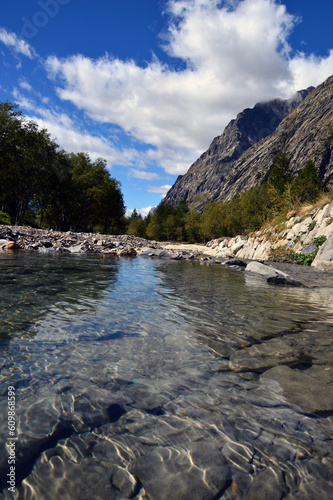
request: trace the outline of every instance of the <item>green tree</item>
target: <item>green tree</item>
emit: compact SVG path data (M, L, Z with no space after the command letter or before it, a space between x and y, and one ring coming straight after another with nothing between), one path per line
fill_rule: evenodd
M226 204L223 202L219 201L217 202L213 202L208 204L204 209L200 219L200 229L201 235L204 241L215 239L223 235L225 227L226 221L226 212L225 208Z
M50 137L47 131L39 128L35 122L25 119L17 106L8 102L0 103L0 209L10 215L11 224L23 224L26 219L30 224L35 223L31 217L32 212L37 213L39 225L66 230L72 225L74 230L87 231L85 230L119 233L125 229L125 208L120 184L116 179L112 178L107 170L105 160L99 159L93 162L86 153L68 153L58 150L58 146Z
M316 200L323 189L322 183L313 161L309 160L301 171L297 177L293 182L291 186L291 193L293 197L298 199L301 203L308 202L312 202Z
M35 122L24 119L15 105L6 102L0 104L0 169L1 189L0 193L2 206L7 208L11 220L11 224L22 225L27 211L33 200L50 187L54 175L53 168L57 146L45 129L40 130Z
M146 225L141 215L141 214L138 213L136 209L134 209L131 215L128 219L128 223L127 234L139 237L145 237L146 235Z
M274 158L272 167L271 167L268 180L269 184L275 189L278 195L282 195L285 190L287 185L291 183L292 179L291 174L289 170L290 160L286 153L278 153Z
M185 216L185 227L184 225L185 231L186 239L191 242L198 242L202 241L201 228L201 215L195 210L189 210Z

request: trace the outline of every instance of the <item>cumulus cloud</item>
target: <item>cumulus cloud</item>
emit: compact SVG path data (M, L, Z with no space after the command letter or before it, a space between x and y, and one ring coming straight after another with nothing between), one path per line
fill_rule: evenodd
M149 207L144 207L138 210L139 213L144 217L146 217L152 209L153 208L155 207L152 206L147 206Z
M143 216L141 217L145 217L148 215L152 208L155 208L152 206L147 206L149 207L144 207L140 209L137 209L137 212ZM131 216L134 210L135 209L127 209L126 212L126 216L129 217Z
M150 172L136 169L135 168L131 168L130 171L130 175L135 178L137 178L143 180L149 180L147 181L159 179L161 178L160 175L154 172Z
M132 60L125 61L107 56L94 60L79 54L61 60L54 56L47 58L46 65L49 76L54 79L59 97L72 103L98 122L116 124L137 140L152 146L145 159L154 161L170 174L183 174L192 162L208 147L211 141L239 111L258 102L279 96L289 97L297 90L320 83L333 72L331 51L328 57L317 58L311 55L293 54L288 43L289 36L297 20L287 12L286 7L277 0L169 0L167 11L169 18L168 28L163 37L163 48L174 61L181 61L182 65L167 65L155 57L143 67Z
M26 56L31 59L37 56L34 49L26 42L22 39L18 37L15 33L9 32L5 28L0 28L0 41L8 47L12 49L17 53Z
M164 185L162 186L148 186L147 188L148 192L154 193L157 194L162 194L163 196L164 197L169 190L170 190L172 186L170 185Z
M324 81L329 76L333 74L333 48L329 53L327 57L319 57L312 54L307 55L301 52L296 55L290 62L290 68L294 78L295 86L298 88L306 88L312 85L317 85Z
M75 153L82 152L87 152L93 161L99 158L103 158L107 160L110 165L114 164L126 166L132 166L138 154L135 149L129 149L120 150L104 137L92 134L81 130L74 121L74 120L65 113L60 113L45 107L39 107L34 100L23 96L15 87L12 92L16 101L28 111L27 118L32 120L38 124L40 128L46 129L54 140L66 151Z

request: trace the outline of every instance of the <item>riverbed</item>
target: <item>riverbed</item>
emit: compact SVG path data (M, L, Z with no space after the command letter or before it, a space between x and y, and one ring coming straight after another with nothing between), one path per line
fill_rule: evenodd
M331 291L328 287L288 289L270 286L258 276L200 262L165 261L145 258L121 259L106 255L86 255L46 254L23 252L0 254L1 274L1 412L2 416L0 468L2 480L2 498L47 499L147 499L158 500L249 499L330 499L333 491L333 413L330 409L333 362L332 308ZM320 381L328 400L323 396L320 408L283 385L283 372L290 371L302 393L311 392L310 381ZM15 396L15 435L10 435L7 423L9 386ZM10 443L14 443L15 491L9 489L8 477L11 453Z

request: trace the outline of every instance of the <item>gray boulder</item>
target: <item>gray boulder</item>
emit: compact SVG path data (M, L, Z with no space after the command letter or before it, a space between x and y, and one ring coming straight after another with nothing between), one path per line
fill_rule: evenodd
M281 364L291 366L309 362L310 358L310 353L308 352L292 340L285 338L274 338L258 345L252 345L251 347L236 351L231 355L229 365L230 369L237 371L243 371L264 370Z
M279 384L276 387L277 392L283 391L282 395L291 403L295 404L307 412L321 414L333 414L333 385L314 378L303 371L295 370L287 366L276 366L261 375L260 380L264 385L269 380L273 380ZM274 390L274 385L270 388Z
M312 266L318 268L319 270L332 271L333 269L333 233L327 239L325 243L321 246L313 262L312 261Z
M281 276L285 277L288 275L271 267L261 263L257 261L253 261L249 263L248 263L246 267L246 272L250 272L258 274L266 278L276 277L277 276Z
M166 250L148 247L143 247L141 250L141 255L144 256L151 257L166 258L170 258L174 255L173 253Z

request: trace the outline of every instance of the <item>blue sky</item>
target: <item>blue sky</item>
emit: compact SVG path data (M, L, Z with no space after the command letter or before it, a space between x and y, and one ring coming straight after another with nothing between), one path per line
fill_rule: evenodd
M297 90L319 84L333 73L333 2L325 0L226 0L14 0L0 4L0 101L16 102L25 114L47 129L63 149L76 152L85 151L94 159L101 157L106 159L112 176L121 181L126 207L130 210L136 207L143 214L158 203L180 173L185 173L190 166L208 147L213 138L221 133L228 122L246 107L252 107L256 102L278 97L290 97Z

